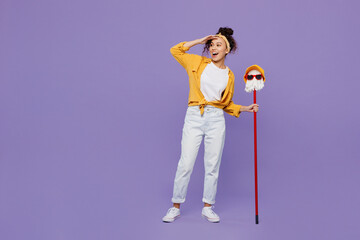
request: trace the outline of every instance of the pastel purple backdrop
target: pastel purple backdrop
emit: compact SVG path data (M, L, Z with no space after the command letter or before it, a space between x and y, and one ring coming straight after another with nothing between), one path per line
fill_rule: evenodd
M333 0L273 1L119 1L111 0L19 1L1 0L0 6L0 239L8 240L73 239L321 239L359 239L358 221L360 196L358 188L359 177L360 137L358 98L359 34L358 2ZM237 54L227 56L226 63L236 75L234 102L243 105L252 104L252 94L245 92L242 77L247 66L258 64L265 70L267 79L264 89L258 92L258 173L260 225L255 225L253 146L253 113L241 113L240 119L226 115L227 135L221 166L215 210L221 217L220 224L211 224L201 218L203 182L203 144L200 150L190 182L186 201L182 206L182 217L172 224L163 224L161 219L171 205L173 181L180 154L180 142L188 95L188 79L185 71L168 50L175 44L213 34L222 26L232 27L238 44ZM196 46L189 51L201 55L202 46Z

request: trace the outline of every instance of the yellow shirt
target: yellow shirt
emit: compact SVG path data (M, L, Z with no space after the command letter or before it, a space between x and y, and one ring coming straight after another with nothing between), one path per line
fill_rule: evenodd
M170 49L171 53L178 62L184 67L188 74L189 78L189 85L190 89L189 93L188 106L195 106L199 105L202 114L203 114L205 105L211 105L218 108L222 109L229 114L238 118L240 114L240 109L241 105L234 104L232 100L234 89L234 80L235 78L233 73L229 68L229 79L226 87L222 94L222 97L220 101L214 101L208 102L204 97L200 89L200 81L201 75L206 66L213 60L201 55L191 54L185 53L191 48L182 46L187 42L181 42Z

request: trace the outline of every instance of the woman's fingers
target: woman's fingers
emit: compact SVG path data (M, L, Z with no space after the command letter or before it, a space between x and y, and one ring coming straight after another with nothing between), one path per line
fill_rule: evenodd
M256 104L252 104L252 106L251 104L249 108L250 112L257 112L259 110L259 106Z
M213 35L209 35L205 37L204 36L202 43L205 43L209 40L217 38Z

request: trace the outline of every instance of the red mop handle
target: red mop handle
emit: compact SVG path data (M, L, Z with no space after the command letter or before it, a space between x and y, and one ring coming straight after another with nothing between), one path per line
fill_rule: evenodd
M258 213L258 191L257 174L257 133L256 116L256 112L254 112L254 160L255 178L255 202L256 220L256 224L260 223L259 222ZM254 90L254 104L256 104L256 90Z

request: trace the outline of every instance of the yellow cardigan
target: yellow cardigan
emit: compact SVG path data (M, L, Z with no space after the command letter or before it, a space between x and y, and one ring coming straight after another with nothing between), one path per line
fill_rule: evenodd
M201 111L201 115L203 114L205 105L211 105L218 108L222 109L229 114L239 118L241 105L234 104L232 100L234 89L234 80L235 78L233 73L229 68L229 78L228 83L225 89L222 94L222 97L220 101L214 101L208 102L204 97L200 89L200 78L202 73L205 68L212 60L204 56L200 56L195 54L189 54L185 52L191 48L182 46L187 42L181 42L170 49L171 53L178 62L184 67L188 74L189 78L189 85L190 89L189 93L188 106L195 106L199 105Z

